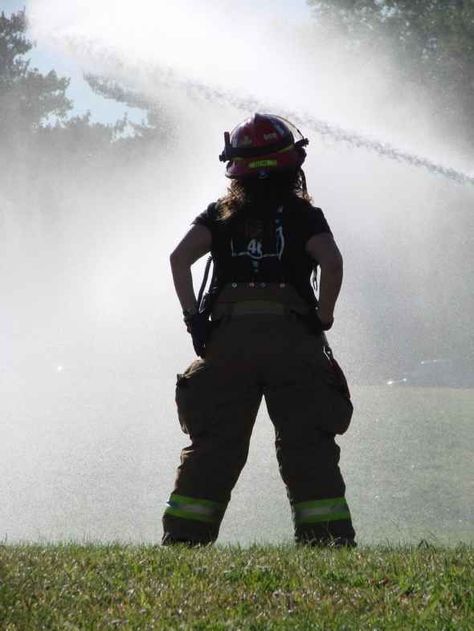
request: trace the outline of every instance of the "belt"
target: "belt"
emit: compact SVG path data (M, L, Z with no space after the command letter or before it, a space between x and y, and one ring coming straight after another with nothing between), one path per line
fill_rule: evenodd
M296 312L301 311L301 306L299 309L289 304L285 304L274 301L256 300L250 300L231 303L216 303L211 314L213 319L218 319L224 316L228 316L265 315L287 315Z

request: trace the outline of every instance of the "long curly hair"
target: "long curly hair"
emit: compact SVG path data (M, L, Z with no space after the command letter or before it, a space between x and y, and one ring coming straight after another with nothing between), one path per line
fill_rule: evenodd
M217 206L219 219L223 221L229 220L244 208L255 205L264 208L271 208L278 204L296 198L302 199L310 203L311 198L306 189L306 179L303 171L299 169L298 171L289 173L276 173L265 179L252 178L239 180L234 178L230 184L226 195L219 199Z

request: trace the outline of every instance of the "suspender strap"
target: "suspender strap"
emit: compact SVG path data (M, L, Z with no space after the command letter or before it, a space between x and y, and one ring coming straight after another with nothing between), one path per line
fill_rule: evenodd
M207 261L203 278L200 289L198 294L197 303L198 310L200 313L203 300L203 296L206 286L209 275L210 267L213 260L211 256L213 255L209 256ZM212 279L211 282L212 285Z

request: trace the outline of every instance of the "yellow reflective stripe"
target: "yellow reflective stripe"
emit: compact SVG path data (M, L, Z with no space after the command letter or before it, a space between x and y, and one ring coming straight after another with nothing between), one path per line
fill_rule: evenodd
M293 508L296 523L310 523L332 521L350 519L350 512L345 497L302 502L294 505Z
M227 506L224 504L205 499L183 496L176 494L172 494L167 504L165 514L192 520L208 522L219 522Z
M247 168L259 168L276 166L278 165L278 161L274 159L260 159L262 160L257 160L249 163Z
M211 508L218 509L225 509L226 504L221 503L206 499L187 496L183 496L178 494L172 493L170 497L169 503L172 502L179 503L194 504Z
M177 517L194 521L206 522L207 523L212 523L216 521L212 516L190 512L175 507L167 506L165 511L165 515L169 515L175 517Z

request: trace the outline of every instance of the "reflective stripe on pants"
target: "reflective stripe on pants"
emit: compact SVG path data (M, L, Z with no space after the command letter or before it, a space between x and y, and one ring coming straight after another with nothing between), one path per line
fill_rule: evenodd
M165 514L180 518L209 523L219 523L226 508L225 504L220 503L205 499L188 497L172 493L168 502Z
M344 497L325 499L302 502L293 505L294 519L296 524L315 523L342 520L351 520L351 515L347 503Z

